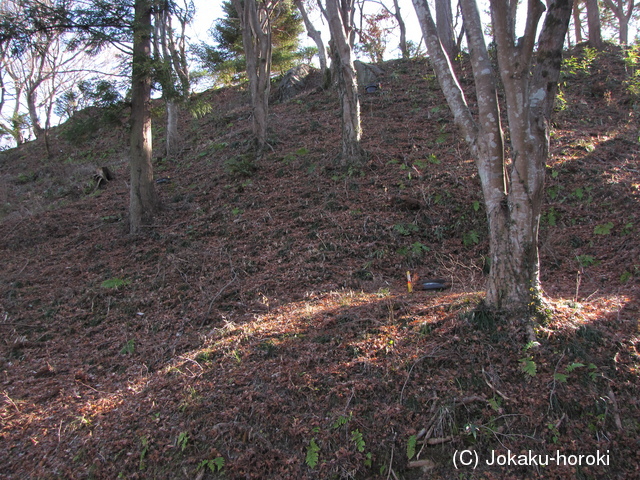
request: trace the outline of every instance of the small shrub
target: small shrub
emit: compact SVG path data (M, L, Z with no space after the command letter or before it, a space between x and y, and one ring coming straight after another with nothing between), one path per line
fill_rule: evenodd
M233 176L244 177L250 177L257 169L254 158L250 155L246 154L232 157L228 159L224 162L224 168L227 173Z

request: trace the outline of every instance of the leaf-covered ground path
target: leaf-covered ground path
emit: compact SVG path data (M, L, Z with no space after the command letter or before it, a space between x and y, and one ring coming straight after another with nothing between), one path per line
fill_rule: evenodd
M245 93L233 88L201 95L214 109L200 118L184 116L185 151L175 158L157 158L155 167L164 209L146 235L133 239L126 234L127 171L124 129L104 127L83 143L64 141L64 126L54 131L49 161L40 142L0 154L0 190L3 220L0 226L0 399L0 474L5 478L383 478L559 478L636 478L640 467L638 377L640 262L638 213L640 176L637 110L624 85L628 79L619 51L612 50L588 64L577 62L567 76L554 125L541 239L543 285L550 301L547 319L537 330L540 346L527 349L526 336L514 326L474 310L482 296L486 227L475 166L456 130L432 74L423 61L389 62L381 93L362 96L364 144L371 157L361 169L341 170L333 164L339 142L338 104L333 93L310 89L292 101L272 106L271 152L257 164L248 153L249 117ZM555 465L487 465L493 454L602 455L599 465ZM406 291L405 271L452 282L446 292ZM92 167L104 165L116 171L116 180L94 192L90 183ZM454 453L466 449L479 453L479 468L454 469Z

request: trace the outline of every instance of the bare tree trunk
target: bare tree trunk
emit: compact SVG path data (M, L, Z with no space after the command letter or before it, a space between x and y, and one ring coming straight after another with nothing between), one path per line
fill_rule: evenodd
M583 42L582 32L582 28L581 11L580 6L581 2L578 0L576 0L574 4L573 10L573 14L574 28L576 40L576 44L579 44Z
M488 278L485 302L494 309L512 312L513 316L530 312L530 304L542 298L539 279L538 236L545 168L549 148L548 121L557 89L562 55L562 45L567 31L572 5L572 0L551 0L542 30L538 39L538 53L533 63L536 30L544 7L538 0L530 0L524 36L516 43L514 15L504 15L504 11L511 11L515 4L506 0L491 0L492 21L498 53L499 68L504 86L511 147L511 163L506 160L493 70L488 58L478 7L474 0L462 0L462 9L474 75L478 108L478 122L474 119L443 49L426 0L413 0L421 25L431 60L448 103L476 159L486 207L490 241L491 270Z
M190 80L185 48L185 28L191 22L192 14L188 7L178 13L178 11L172 12L167 1L159 3L154 13L153 46L154 59L159 66L156 70L165 102L167 118L166 127L165 149L167 157L176 154L180 148L180 140L178 132L178 123L180 104L188 95L190 90ZM173 15L177 16L180 27L176 44L172 22Z
M320 66L320 68L324 75L326 74L328 66L326 48L321 36L321 32L314 27L308 16L303 0L294 0L296 6L300 12L304 22L308 35L315 43L318 50L318 55Z
M604 2L610 10L611 10L618 20L619 26L619 40L621 45L628 45L628 36L629 24L635 8L636 7L635 0L626 0L626 5L625 4L625 0L604 0ZM627 10L625 12L625 5Z
M26 97L29 116L31 123L31 127L34 134L36 138L41 138L44 133L44 129L41 125L37 110L36 101L36 87L29 87L27 91Z
M180 137L178 131L179 105L175 99L168 98L165 102L167 115L166 124L166 152L169 157L179 152L181 146Z
M457 55L457 46L453 26L453 18L451 0L435 0L436 20L436 25L441 43L445 51L451 60L454 60Z
M589 35L588 41L590 46L597 49L601 48L603 43L602 39L599 7L598 4L598 0L584 0L585 2L587 13L587 20Z
M360 163L365 155L360 143L361 137L360 109L356 71L353 63L352 50L355 32L353 25L353 16L355 9L353 0L326 0L326 12L332 39L332 47L335 51L333 56L342 112L342 144L341 161L343 165Z
M393 14L398 24L400 32L399 46L401 53L403 59L408 59L410 56L407 44L406 31L406 25L402 17L398 0L393 0L394 4L394 10Z
M151 92L150 60L151 56L151 0L135 0L135 8L133 31L132 92L131 128L130 151L130 169L131 177L130 192L129 225L131 234L138 234L145 225L150 223L159 205L153 178L152 153L151 114L150 108Z
M272 41L271 40L271 31L270 14L275 2L271 0L232 0L240 18L243 32L243 41L246 63L246 68L250 87L253 115L253 120L252 124L258 155L261 155L267 144L268 113L269 103Z

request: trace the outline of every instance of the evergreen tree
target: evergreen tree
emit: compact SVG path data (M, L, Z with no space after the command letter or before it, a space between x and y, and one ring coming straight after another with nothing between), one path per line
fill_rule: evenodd
M225 0L222 5L224 16L215 22L209 32L211 36L217 45L213 46L203 43L194 48L195 53L204 67L210 70L217 78L219 83L228 83L244 75L246 71L241 23L236 9L230 0ZM276 2L271 15L272 41L272 71L283 73L304 58L304 52L300 52L300 35L304 30L303 21L292 0L281 0Z

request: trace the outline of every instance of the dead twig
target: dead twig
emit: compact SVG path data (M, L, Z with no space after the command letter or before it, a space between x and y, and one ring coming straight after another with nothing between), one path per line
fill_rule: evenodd
M389 471L387 476L387 480L390 480L390 477L393 471L392 467L393 465L394 454L395 448L395 442L396 436L394 433L394 438L392 444L392 448L389 463Z
M1 394L4 396L8 403L11 403L18 413L19 414L21 413L18 407L15 402L11 399L6 391Z
M485 382L492 390L502 397L505 401L510 401L511 399L496 388L488 381L486 372L485 371L482 367L482 371Z
M609 387L607 395L611 402L612 403L614 420L617 427L619 431L623 430L621 419L618 406L615 395L610 385Z
M214 302L237 278L237 274L235 271L233 272L234 276L228 283L224 285L212 299L209 304L208 310L207 311L207 315L209 315Z
M435 355L431 354L429 354L420 358L414 362L409 371L406 379L401 390L400 401L402 404L404 391L411 376L411 374L415 366L420 362L427 358L435 358Z
M455 437L453 435L449 435L445 437L433 438L429 438L424 440L423 443L427 445L435 445L444 443L452 441Z
M422 467L426 469L431 469L435 467L435 463L431 460L427 459L423 460L410 461L407 465L411 468L420 468Z

